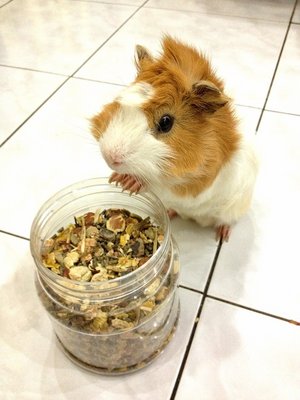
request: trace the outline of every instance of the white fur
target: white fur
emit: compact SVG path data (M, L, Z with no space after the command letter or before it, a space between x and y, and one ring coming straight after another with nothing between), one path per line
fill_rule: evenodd
M149 128L147 119L141 109L141 105L152 97L153 91L151 85L144 83L140 83L127 87L116 100L122 105L110 122L99 142L101 150L108 163L111 155L122 161L119 166L111 166L117 173L134 175L147 185L149 189L156 193L163 202L166 208L173 208L181 217L195 219L201 226L231 224L239 219L247 209L250 203L257 172L258 164L253 146L246 138L242 139L238 149L231 159L221 170L212 185L197 196L184 197L175 195L171 189L174 182L164 179L162 174L165 170L168 159L172 158L172 151L164 142L157 140Z
M240 148L234 155L230 161L222 168L217 177L211 186L196 197L184 197L175 195L165 181L161 186L155 184L151 186L152 190L157 193L167 208L174 208L180 216L184 218L191 218L197 221L200 225L204 226L228 224L229 225L236 221L244 214L248 207L251 199L258 168L258 161L256 157L256 153L251 143L244 138L240 144Z
M134 106L139 107L153 96L154 91L151 85L145 82L140 82L131 85L122 90L118 97L117 96L116 101L120 103L121 105L130 106Z
M99 140L100 149L104 157L108 163L116 172L130 174L140 177L143 181L148 182L148 176L155 182L159 181L161 171L165 169L165 164L168 158L172 157L170 148L165 144L155 138L148 126L148 122L140 107L149 97L154 92L150 84L139 83L126 88L116 100L122 105L110 122L106 130ZM117 166L117 167L110 165L110 160L114 158L123 163Z

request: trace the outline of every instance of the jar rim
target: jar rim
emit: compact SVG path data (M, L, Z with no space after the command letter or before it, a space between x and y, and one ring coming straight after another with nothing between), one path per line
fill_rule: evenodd
M143 281L147 275L147 271L150 264L156 264L161 258L170 243L170 222L165 207L157 195L150 191L145 193L131 194L122 191L122 188L114 186L108 182L109 177L97 177L75 182L65 187L54 194L44 202L38 211L32 223L30 234L30 249L39 273L45 278L51 281L55 279L56 283L70 290L79 291L85 290L90 293L97 292L107 292L109 289L113 291L114 287L118 288L126 286L126 282L131 281L138 277ZM41 258L41 253L37 244L48 238L41 238L38 231L41 230L40 223L43 227L49 222L55 213L55 207L58 203L72 194L80 192L92 187L97 187L101 191L101 186L109 189L106 193L113 193L127 197L132 197L139 200L143 203L147 202L155 205L161 215L164 228L164 238L160 246L147 262L137 269L123 276L105 281L93 282L76 281L56 274L43 266Z

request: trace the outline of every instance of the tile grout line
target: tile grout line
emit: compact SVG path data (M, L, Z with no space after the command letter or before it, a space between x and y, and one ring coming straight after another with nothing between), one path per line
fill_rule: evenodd
M246 104L234 103L235 108L236 107L240 107L249 108L256 110L261 110L261 107L257 106L247 105Z
M70 76L67 74L63 74L55 72L50 71L40 70L32 68L16 66L3 64L0 64L0 67L16 69L28 71L32 72L36 72L40 73L49 74L57 76L66 77L66 78Z
M29 241L30 241L30 239L26 237L20 235L5 231L0 229L0 233L4 234L18 238L23 239Z
M179 284L179 286L180 288L188 290L196 293L199 294L203 295L204 293L204 292L197 289L192 288L181 284Z
M46 98L28 117L0 144L0 149L7 143L24 124L55 94L56 94L58 90L62 88L81 68L100 50L122 27L145 5L149 0L145 0L143 4L136 9L114 32L88 57L83 63L56 88L51 94L51 95Z
M66 75L47 71L31 69L31 68L22 67L0 64L0 66L11 68L21 69L35 72L51 74L58 76L63 76L67 78L51 95L47 97L45 101L41 103L39 107L38 107L0 144L0 149L8 141L12 138L17 131L44 105L60 88L72 78L102 83L115 85L123 87L124 85L116 83L100 81L81 77L73 77L95 54L117 33L137 12L147 4L149 0L146 0L106 39L71 75ZM283 112L271 110L266 110L265 107L271 87L270 86L265 103L262 109L259 120L257 125L256 130L257 131L264 111L271 111L280 113L285 114L291 114ZM297 0L296 1L290 20L289 28L293 17L297 3ZM286 35L284 39L284 43L280 53L279 60L281 55L289 29L288 29ZM272 85L279 61L278 60L272 80L271 85ZM0 8L8 4L14 0L11 0L6 3L0 7ZM238 105L245 107L251 107L251 106ZM261 108L259 107L252 107L254 108ZM291 115L297 115L296 113Z
M257 134L264 112L266 109L266 107L269 97L275 78L280 62L283 52L287 39L290 29L297 4L297 0L295 0L294 6L289 20L288 25L279 54L272 77L266 97L261 111L255 131L256 133Z
M140 9L144 7L144 5L150 0L145 0L126 20L104 41L85 61L70 75L70 77L74 77L75 74L92 58L102 47L106 45L106 44L115 34L119 32L119 31L134 15L140 11Z
M154 6L148 6L144 9L156 10L169 11L182 13L182 12L194 14L197 14L205 16L214 16L222 18L222 17L240 19L252 21L253 20L270 23L286 24L288 22L285 20L279 20L263 18L251 17L240 15L224 14L216 12L209 12L194 10L177 9L173 8L166 8ZM85 0L88 1L90 0Z
M3 64L0 64L0 68L2 67L22 70L40 73L49 74L62 77L69 78L91 82L122 87L127 87L128 85L115 82L105 81L89 78L77 76L75 77L71 75L70 76L65 74L57 73L50 71L43 70L39 70L31 68L15 66ZM276 110L272 110L265 107L265 111L281 114L295 116L300 116L300 114L291 113L283 111ZM235 105L239 107L248 108L256 110L262 110L261 107L242 104L240 104L236 103ZM89 0L77 0L80 1L91 1Z
M151 6L147 6L149 7L145 7L145 9L168 11L180 12L193 13L200 14L206 16L216 16L225 17L238 18L250 20L257 20L267 22L276 23L280 23L285 24L287 21L271 19L251 17L249 17L241 15L223 14L216 12L207 12L195 10L180 9L163 7ZM86 2L102 4L113 5L135 6L135 4L125 3L117 3L105 1L89 0L75 0L78 2ZM140 8L144 7L144 5L150 0L147 0L145 3L140 6ZM291 22L294 23L298 24L298 22Z
M174 400L181 380L182 376L188 357L193 341L198 324L204 304L210 284L215 268L222 246L222 240L220 240L216 251L215 255L206 284L204 289L203 296L200 303L195 320L189 339L188 343L186 347L179 371L176 380L173 390L171 394L170 400Z
M14 0L10 0L8 1L2 5L1 4L0 9L5 6L12 2Z
M300 322L298 321L287 318L260 310L233 302L232 301L221 298L211 295L206 295L207 298L211 299L227 304L243 309L259 314L272 318L280 320L286 322L296 325L300 325Z
M292 113L281 111L273 110L266 108L265 107L265 111L278 114L288 115L293 116L300 117L300 114Z
M71 77L67 77L50 95L29 115L11 134L1 143L0 144L0 149L6 144L29 119L39 110L40 110L43 105L54 96L57 92L70 78Z
M243 309L250 311L286 322L300 327L300 321L293 320L272 314L264 311L258 310L232 302L231 301L207 294L219 256L222 246L222 241L220 240L213 262L210 271L206 284L203 292L199 290L188 287L184 285L178 285L182 288L203 295L201 301L189 339L188 343L186 347L182 362L170 397L170 400L175 400L178 389L184 370L193 341L195 334L206 298L221 302Z
M211 299L227 304L250 311L263 315L297 325L300 325L300 322L283 317L257 309L241 304L233 302L229 300L215 296L207 294L209 284L212 276L212 272L211 272L206 285L207 286L204 290L204 292L200 290L196 289L183 285L180 284L179 287L186 290L199 294ZM30 239L24 236L16 234L0 229L0 233L4 234L25 240L30 241ZM213 266L215 262L215 260L214 259Z
M124 3L117 3L105 1L89 0L74 0L78 2L93 3L109 5L126 6L137 6L136 4Z
M293 320L279 315L274 314L258 309L254 308L228 300L224 298L215 296L213 295L205 294L206 298L208 298L227 304L243 309L250 311L267 316L273 318L297 325L300 325L300 321ZM179 287L186 290L199 294L204 295L204 292L200 290L196 289L183 285L180 284Z
M75 76L71 77L74 79L87 81L99 83L104 84L116 86L123 87L129 86L128 85L112 82L103 81L90 78L80 77L78 76L74 77Z

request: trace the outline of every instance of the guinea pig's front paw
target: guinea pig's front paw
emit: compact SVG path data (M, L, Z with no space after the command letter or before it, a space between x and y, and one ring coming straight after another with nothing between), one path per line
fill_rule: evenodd
M223 242L225 241L228 242L230 237L231 229L230 225L223 224L225 225L221 225L216 228L216 239L217 241L220 240Z
M114 172L111 176L109 180L109 183L116 183L116 185L120 184L121 185L123 190L127 190L131 193L139 193L140 190L144 187L142 183L134 176L127 174L120 174L116 172Z

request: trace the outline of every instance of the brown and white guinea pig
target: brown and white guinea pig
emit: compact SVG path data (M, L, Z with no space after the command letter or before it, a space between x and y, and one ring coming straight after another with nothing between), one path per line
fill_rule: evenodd
M178 214L182 217L193 219L203 226L215 226L217 231L217 237L228 240L230 227L249 207L257 171L257 160L253 148L240 133L230 100L224 93L223 83L217 76L205 56L194 49L166 35L162 44L163 50L160 58L155 58L142 46L136 46L136 57L137 75L135 81L123 90L113 102L105 106L101 112L92 119L92 133L98 141L104 158L111 169L115 171L109 180L132 192L149 189L157 194L169 211L169 216Z

